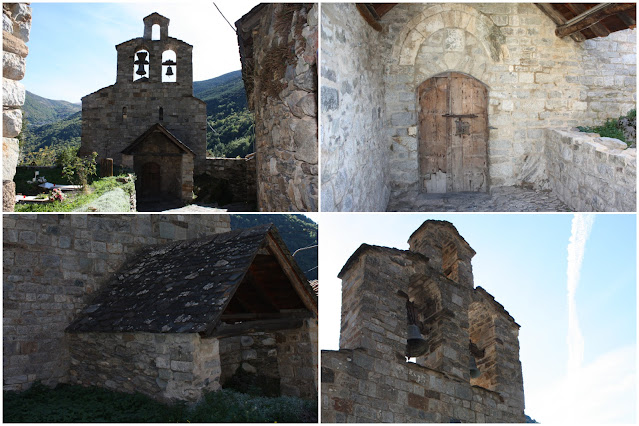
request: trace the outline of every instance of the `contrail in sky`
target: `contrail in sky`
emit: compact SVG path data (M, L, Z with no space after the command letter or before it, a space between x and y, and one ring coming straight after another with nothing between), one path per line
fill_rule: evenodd
M578 213L574 215L572 222L572 229L568 247L567 286L568 310L568 334L567 338L568 348L568 372L569 376L577 372L581 367L583 359L584 349L584 340L579 326L575 296L579 282L581 266L582 264L586 242L588 238L594 221L594 215Z

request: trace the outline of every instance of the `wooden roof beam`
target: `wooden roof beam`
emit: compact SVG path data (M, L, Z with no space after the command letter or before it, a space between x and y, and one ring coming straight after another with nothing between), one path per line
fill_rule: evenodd
M554 8L552 4L544 3L534 3L543 12L558 26L564 25L566 21L562 14L556 10ZM570 36L574 41L579 42L586 40L585 36L579 32L572 34Z
M575 17L556 29L555 34L559 37L565 37L583 30L590 27L595 24L608 17L631 9L636 7L635 3L630 4L626 3L602 3Z
M621 12L617 14L617 17L626 25L631 29L635 28L636 27L636 23L635 19L634 19L626 13L625 12Z
M382 27L372 13L367 4L357 3L356 7L360 14L367 23L374 29L378 32L382 30Z
M589 28L596 36L601 37L605 37L609 35L610 31L602 24L598 22L589 27ZM565 6L572 10L575 15L579 15L587 12L588 10L583 4L575 3L566 3Z

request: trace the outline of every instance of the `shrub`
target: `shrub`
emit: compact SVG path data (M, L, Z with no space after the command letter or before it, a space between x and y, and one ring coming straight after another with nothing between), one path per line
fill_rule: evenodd
M57 162L63 169L63 175L67 177L70 182L86 187L89 178L96 175L96 163L97 153L93 152L91 155L82 157L78 156L78 148L69 147L61 151L58 155Z

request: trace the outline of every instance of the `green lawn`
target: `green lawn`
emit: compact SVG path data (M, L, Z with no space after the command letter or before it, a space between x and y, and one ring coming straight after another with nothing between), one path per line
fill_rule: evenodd
M117 188L120 188L130 195L134 193L134 179L123 175L104 178L93 181L89 186L88 192L65 192L66 199L62 201L56 201L49 203L27 204L15 204L15 212L68 212L73 211L96 200L104 194ZM61 182L61 180L53 180L48 177L54 173L44 174L46 173L40 173L46 176L48 180L57 183ZM21 193L17 189L17 180L16 183L16 193ZM42 192L49 193L50 191L45 190Z
M3 422L127 422L131 423L140 422L174 423L179 422L250 422L259 423L318 422L317 402L288 397L269 398L252 396L229 390L223 390L207 394L199 404L190 407L182 403L170 405L166 405L140 394L133 395L111 391L96 387L85 387L61 384L52 390L40 384L36 384L23 393L4 392Z

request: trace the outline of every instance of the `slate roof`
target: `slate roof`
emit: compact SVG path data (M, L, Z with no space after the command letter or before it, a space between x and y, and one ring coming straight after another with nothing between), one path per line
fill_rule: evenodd
M120 152L126 154L130 154L134 153L138 145L142 143L145 140L152 134L157 132L162 134L172 143L185 153L195 155L193 151L176 137L172 133L159 123L156 123L150 127L141 135L137 138L129 145Z
M289 261L308 293L317 298L272 224L233 231L195 240L175 242L145 250L130 261L108 282L103 291L78 316L66 329L70 332L176 332L180 333L207 332L214 328L242 281L259 251L267 246L267 236L271 236Z

